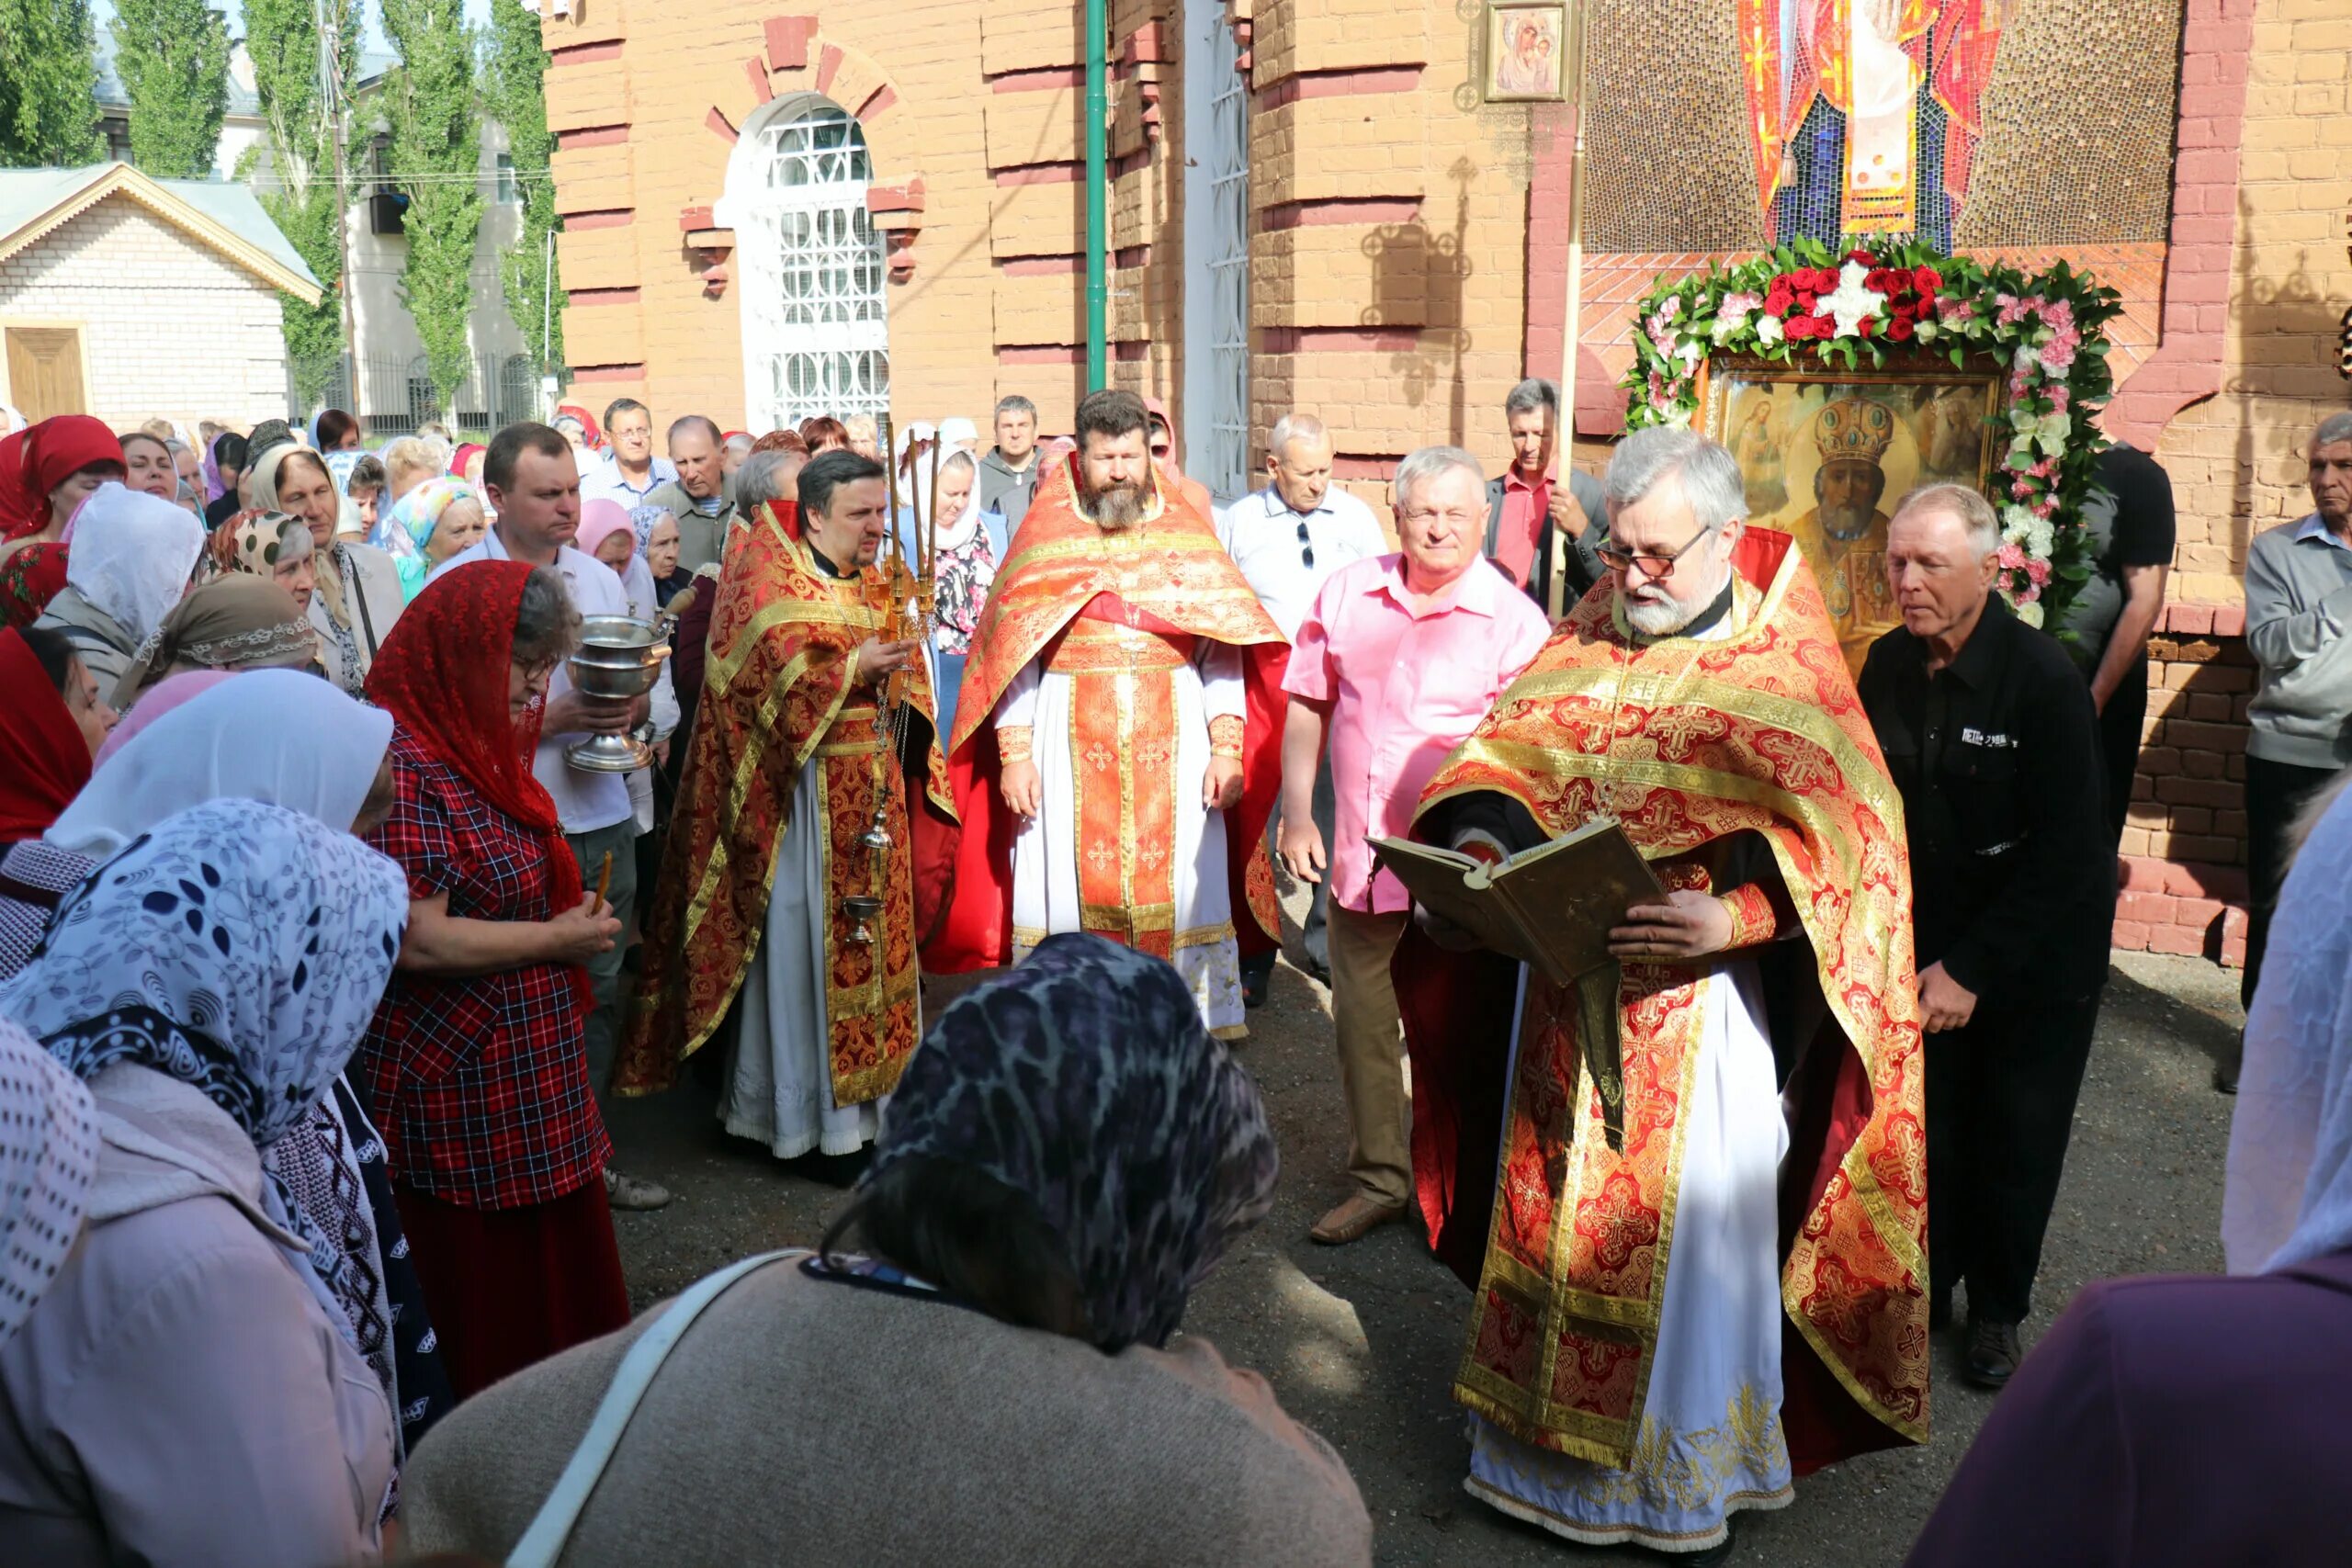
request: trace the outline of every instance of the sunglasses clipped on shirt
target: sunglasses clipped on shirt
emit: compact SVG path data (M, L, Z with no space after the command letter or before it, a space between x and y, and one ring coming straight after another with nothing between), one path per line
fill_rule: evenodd
M1303 566L1311 570L1315 565L1315 557L1306 523L1303 518L1297 523L1297 536Z

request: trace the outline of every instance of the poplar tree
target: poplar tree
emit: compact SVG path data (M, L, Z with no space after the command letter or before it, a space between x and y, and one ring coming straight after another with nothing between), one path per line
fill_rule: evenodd
M467 332L472 299L471 273L482 213L472 35L464 21L461 0L381 0L384 29L403 62L386 83L386 107L390 124L388 175L410 201L403 219L408 249L401 286L424 348L429 374L445 410L467 377L470 359Z
M344 350L341 313L342 268L338 228L351 197L335 187L331 105L323 85L317 0L244 0L245 41L254 72L256 95L268 127L269 175L254 183L262 204L323 287L322 299L315 307L281 294L282 321L298 396L307 407L322 400ZM345 95L355 76L361 24L359 0L326 0L337 12L339 56L332 64Z
M489 113L505 129L522 212L519 235L501 257L501 281L506 306L543 372L560 367L563 357L563 302L558 267L548 241L560 227L550 166L554 140L547 122L544 73L548 60L537 17L515 0L492 0L485 52L484 94Z
M96 115L95 39L89 0L0 0L0 166L77 165L98 162L106 151Z
M110 31L116 46L116 69L128 93L131 161L142 171L160 177L200 178L211 174L228 101L229 41L225 18L204 0L118 0Z

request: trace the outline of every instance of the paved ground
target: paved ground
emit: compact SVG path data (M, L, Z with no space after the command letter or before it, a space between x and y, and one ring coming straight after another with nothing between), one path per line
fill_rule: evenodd
M1426 1255L1417 1232L1395 1225L1348 1249L1321 1249L1305 1240L1307 1224L1338 1195L1346 1139L1329 1051L1327 993L1285 964L1243 1051L1268 1100L1283 1146L1285 1172L1275 1211L1196 1296L1186 1325L1271 1379L1286 1408L1327 1436L1345 1457L1374 1514L1383 1565L1523 1564L1653 1562L1638 1551L1586 1551L1502 1518L1459 1492L1465 1453L1459 1415L1447 1394L1464 1329L1466 1293ZM2087 1280L2126 1272L2220 1269L2218 1217L2230 1104L2209 1088L2211 1060L2236 1032L2235 977L2200 961L2118 954L2046 1255L2037 1329ZM660 1100L623 1104L614 1120L623 1168L668 1183L680 1201L660 1214L618 1216L621 1250L639 1309L725 1262L756 1249L812 1242L842 1201L842 1190L718 1131L708 1091L692 1083ZM1991 1404L1959 1380L1956 1347L1939 1346L1932 1446L1869 1457L1801 1484L1793 1506L1744 1525L1736 1562L1814 1568L1898 1562Z

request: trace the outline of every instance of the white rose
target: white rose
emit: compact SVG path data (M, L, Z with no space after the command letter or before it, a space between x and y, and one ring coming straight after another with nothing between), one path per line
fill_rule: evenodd
M2063 455L2071 437L2071 414L2062 412L2054 412L2041 416L2036 424L2035 436L2044 451L2053 456Z
M2047 560L2052 555L2054 546L2054 530L2048 521L2036 518L2027 534L2027 548L2033 557Z
M1934 321L1922 318L1917 322L1916 328L1916 339L1922 343L1932 343L1941 330Z
M2039 601L2013 606L2018 618L2028 626L2039 629L2044 625L2044 606Z
M2029 509L2018 504L2009 504L2001 512L2002 536L2006 542L2020 542L2028 536L2033 525L2038 520Z
M1763 314L1758 320L1756 325L1757 337L1760 343L1768 345L1781 342L1785 336L1781 319L1769 314Z

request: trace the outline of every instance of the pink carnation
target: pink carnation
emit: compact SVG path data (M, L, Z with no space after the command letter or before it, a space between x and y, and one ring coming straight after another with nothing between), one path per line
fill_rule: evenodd
M1945 297L1938 299L1937 305L1940 320L1946 323L1963 321L1973 318L1974 311L1973 302L1968 299Z
M2037 589L2048 582L2052 569L2048 561L2036 558L2030 558L2025 563L2023 569Z
M1997 558L2000 568L2008 570L2020 570L2025 569L2029 557L2021 546L2014 542L2005 542L1998 547Z
M1725 296L1719 307L1718 315L1736 318L1754 311L1763 305L1763 298L1757 294L1746 291L1735 291Z
M2071 396L2070 389L2062 384L2053 387L2049 393L2052 407L2051 412L2068 412Z

